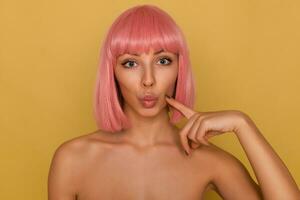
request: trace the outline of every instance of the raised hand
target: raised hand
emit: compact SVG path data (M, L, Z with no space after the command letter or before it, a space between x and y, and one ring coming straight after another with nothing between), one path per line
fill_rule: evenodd
M195 111L181 103L172 98L169 98L166 96L167 103L184 115L188 120L184 127L179 132L182 145L186 152L189 154L191 153L191 148L198 148L201 144L205 145L209 145L208 138L209 138L215 135L221 134L225 132L237 132L241 120L245 115L241 111L233 110L220 111L210 112L199 112Z

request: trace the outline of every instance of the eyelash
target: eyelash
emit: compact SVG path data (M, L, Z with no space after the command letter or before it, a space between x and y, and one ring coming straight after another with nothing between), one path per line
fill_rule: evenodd
M126 67L126 64L129 62L136 62L133 60L127 59L121 64L125 67L123 68L135 68L133 67ZM171 59L167 57L163 57L160 59L159 60L167 59L165 60L169 61L169 63L164 65L170 65L172 63L172 59Z

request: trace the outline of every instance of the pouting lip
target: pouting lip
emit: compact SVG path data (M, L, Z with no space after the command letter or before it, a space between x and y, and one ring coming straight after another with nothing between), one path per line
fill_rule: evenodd
M153 100L157 100L159 98L153 95L146 95L141 98L139 99L145 101L147 100L149 101Z

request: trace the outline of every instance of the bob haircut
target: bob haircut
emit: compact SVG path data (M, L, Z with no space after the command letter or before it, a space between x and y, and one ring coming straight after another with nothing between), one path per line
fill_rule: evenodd
M178 75L176 80L175 91L173 96L176 100L189 107L193 108L195 100L195 86L194 79L190 62L188 48L183 34L171 16L156 6L144 4L136 6L124 11L113 23L106 34L106 37L100 51L99 61L93 100L93 110L97 125L102 130L110 132L115 132L124 129L130 128L132 124L124 113L123 108L124 101L117 81L114 74L114 66L116 63L117 57L125 53L131 54L136 53L148 52L151 46L155 51L162 49L177 54L178 58ZM180 120L183 116L180 112L171 107L169 111L173 114L170 118L170 122L174 124Z

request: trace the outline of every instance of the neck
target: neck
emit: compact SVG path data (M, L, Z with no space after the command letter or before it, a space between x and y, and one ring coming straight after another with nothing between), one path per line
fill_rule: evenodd
M161 143L175 144L177 140L178 136L176 135L178 129L174 125L169 122L168 108L167 106L163 109L159 110L161 111L155 115L151 116L143 116L132 109L125 104L124 112L129 119L132 125L130 129L123 130L124 137L131 143L136 144L140 146L152 146Z

